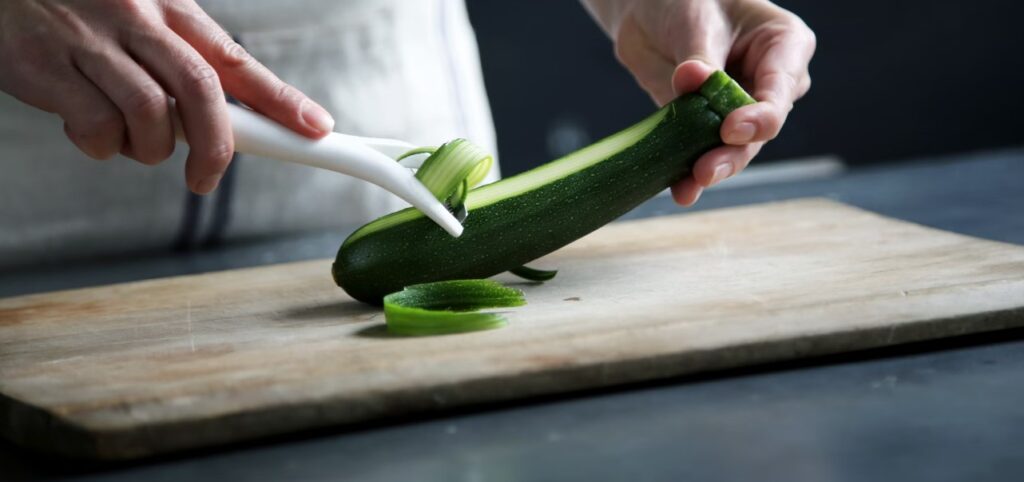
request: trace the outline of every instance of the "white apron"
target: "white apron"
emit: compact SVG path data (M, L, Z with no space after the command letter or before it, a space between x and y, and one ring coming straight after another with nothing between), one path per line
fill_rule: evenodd
M59 118L24 105L7 95L0 95L0 269L22 265L168 249L178 244L195 245L213 238L233 240L350 226L401 208L405 203L373 185L338 174L241 155L216 193L191 200L183 176L186 146L179 145L172 159L152 168L121 158L99 163L84 156L64 137ZM466 137L495 152L494 132L480 70L477 48L462 0L200 0L200 4L253 55L285 81L291 83L325 107L337 121L335 130L351 134L401 138L421 145L434 145L456 137Z

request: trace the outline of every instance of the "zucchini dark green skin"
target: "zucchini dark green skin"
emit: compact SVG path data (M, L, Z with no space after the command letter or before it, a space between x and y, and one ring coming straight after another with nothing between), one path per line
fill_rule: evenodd
M586 167L551 179L551 169L540 171L544 166L471 191L466 201L469 212L462 236L454 239L425 216L400 212L381 218L356 231L340 248L331 270L336 283L357 300L379 305L385 295L414 284L444 280L486 278L523 265L556 250L618 218L689 174L694 162L707 151L722 144L719 132L723 117L737 107L754 102L744 91L720 71L706 82L699 93L683 95L631 128L611 136L605 140L628 144ZM586 154L574 153L553 162L571 165ZM403 221L390 224L382 221L397 214Z

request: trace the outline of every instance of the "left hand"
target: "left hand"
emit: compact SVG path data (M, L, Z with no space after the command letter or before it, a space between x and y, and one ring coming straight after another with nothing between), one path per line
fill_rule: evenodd
M777 136L794 102L805 94L810 86L808 67L816 46L815 35L800 18L766 0L586 0L591 12L614 39L616 56L659 105L664 105L680 95L696 91L714 70L725 69L751 93L758 103L735 110L723 122L720 133L725 145L705 153L693 167L692 174L672 187L673 198L681 205L694 204L704 189L738 173L745 168L766 142Z

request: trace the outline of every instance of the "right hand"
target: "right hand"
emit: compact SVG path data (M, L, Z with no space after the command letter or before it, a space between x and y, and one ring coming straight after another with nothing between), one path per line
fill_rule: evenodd
M702 155L694 164L691 174L672 186L673 197L679 204L688 206L696 202L702 190L743 170L766 142L777 136L794 104L810 87L809 64L816 48L816 36L799 17L766 0L588 0L587 5L613 38L618 58L659 105L666 104L679 95L696 91L715 70L729 68L729 73L759 102L735 110L723 120L719 135L725 144Z
M106 160L119 152L144 164L157 164L172 155L175 141L169 99L174 97L190 149L186 164L186 182L192 191L202 195L215 189L233 154L234 144L224 95L225 91L246 105L302 135L320 139L332 130L334 121L326 111L289 84L284 83L231 39L193 0L0 0L0 88L23 102L63 117L66 135L86 156Z

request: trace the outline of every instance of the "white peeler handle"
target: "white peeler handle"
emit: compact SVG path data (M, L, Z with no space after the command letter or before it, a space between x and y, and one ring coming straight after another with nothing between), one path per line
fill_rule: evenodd
M384 153L397 155L411 149L411 145L388 139L364 138L336 133L332 133L319 140L308 139L245 107L228 104L236 152L316 167L345 174L371 182L393 193L420 210L453 236L458 237L462 232L462 226L457 220L433 194L415 178L414 174ZM175 118L177 136L184 141L179 122Z

